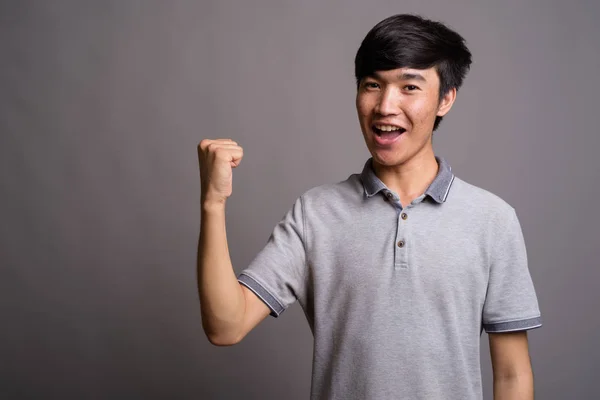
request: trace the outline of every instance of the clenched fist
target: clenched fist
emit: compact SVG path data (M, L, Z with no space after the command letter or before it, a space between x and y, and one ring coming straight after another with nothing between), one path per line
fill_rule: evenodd
M203 139L198 146L198 153L201 183L201 198L202 204L224 204L226 200L232 193L232 169L239 165L243 156L243 149L234 141L230 139L215 139L217 140Z

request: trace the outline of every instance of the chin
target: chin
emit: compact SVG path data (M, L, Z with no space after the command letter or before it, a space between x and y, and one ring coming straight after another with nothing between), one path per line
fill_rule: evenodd
M370 152L373 157L374 161L380 165L387 167L391 167L401 165L406 161L406 157L402 155L394 154L386 154L378 149Z

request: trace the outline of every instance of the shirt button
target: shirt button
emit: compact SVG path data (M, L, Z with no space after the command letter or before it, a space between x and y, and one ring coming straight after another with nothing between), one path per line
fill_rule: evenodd
M409 217L408 216L406 213L402 213L401 216L402 219L405 220Z
M405 246L405 242L402 240L401 240L397 243L398 247L403 248Z
M386 194L387 198L391 200L392 198L393 200L394 196L391 192L387 192Z

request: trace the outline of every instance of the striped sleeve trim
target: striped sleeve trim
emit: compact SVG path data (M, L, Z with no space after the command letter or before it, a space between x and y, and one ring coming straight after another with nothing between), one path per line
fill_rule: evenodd
M542 326L542 322L541 317L537 317L533 318L506 322L497 323L485 324L483 326L486 332L491 333L509 332L518 331L528 330L537 328Z
M278 317L285 309L281 303L272 295L259 283L251 277L245 274L241 274L238 278L238 282L242 284L254 293L269 307L271 311L270 315L274 317Z

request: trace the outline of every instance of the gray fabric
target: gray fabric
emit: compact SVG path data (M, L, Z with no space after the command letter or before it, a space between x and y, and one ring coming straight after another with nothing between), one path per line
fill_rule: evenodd
M274 230L266 246L239 276L239 281L257 294L277 316L297 300L303 308L315 339L311 399L482 399L479 340L483 328L490 332L532 329L541 325L537 300L528 269L523 236L514 209L498 197L456 178L445 161L438 157L439 173L425 193L403 208L398 199L374 174L370 159L361 173L352 175L345 181L313 188L301 196Z

